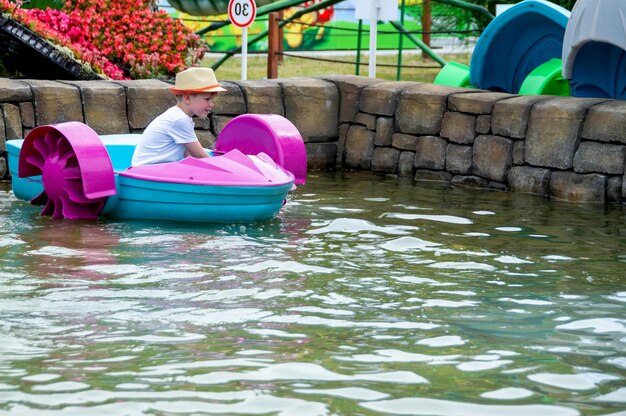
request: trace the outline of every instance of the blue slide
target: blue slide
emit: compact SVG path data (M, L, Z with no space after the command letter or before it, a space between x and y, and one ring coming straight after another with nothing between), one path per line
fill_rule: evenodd
M578 0L573 10L564 36L563 55L563 76L570 81L570 88L572 96L622 99L626 99L626 0Z
M511 93L518 93L526 77L537 67L555 58L561 59L564 36L570 13L560 6L545 0L525 0L508 9L494 19L480 36L473 53L470 65L470 84L481 89Z

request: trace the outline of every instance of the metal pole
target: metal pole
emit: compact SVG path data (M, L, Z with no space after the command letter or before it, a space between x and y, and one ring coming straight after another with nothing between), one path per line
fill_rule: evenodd
M267 79L273 79L277 78L278 74L278 61L277 56L278 46L278 42L283 40L279 39L278 16L278 12L273 12L269 14L268 27L269 27L268 38L268 54L267 61L268 59L267 70Z
M398 82L401 78L402 57L403 49L403 36L400 32L399 35L398 55L397 66L397 70L396 79ZM405 0L402 0L401 7L401 23L404 24L405 18Z
M360 18L358 23L357 42L357 47L356 64L356 68L355 75L359 76L360 72L360 68L361 52L362 47L361 45L362 25L362 21Z
M431 4L430 0L423 0L422 28L422 39L425 44L429 47L431 46L431 38L432 16L432 11Z
M241 67L241 80L247 80L247 58L248 36L248 27L244 27L242 30L242 39L241 60L242 58Z
M417 45L419 48L431 58L440 64L442 67L446 65L446 61L435 53L431 48L425 45L423 41L415 36L406 29L400 22L396 21L392 21L391 24L399 31L407 36L407 38Z
M369 54L369 70L368 75L371 79L376 77L376 57L377 35L378 9L378 0L371 0L370 17L370 31Z

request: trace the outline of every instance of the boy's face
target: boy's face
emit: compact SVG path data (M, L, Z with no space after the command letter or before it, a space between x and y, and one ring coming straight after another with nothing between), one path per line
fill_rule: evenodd
M188 102L189 109L193 114L201 118L206 118L211 111L214 105L214 99L217 94L218 93L209 92L205 93L193 94L188 95ZM183 97L186 99L187 97Z

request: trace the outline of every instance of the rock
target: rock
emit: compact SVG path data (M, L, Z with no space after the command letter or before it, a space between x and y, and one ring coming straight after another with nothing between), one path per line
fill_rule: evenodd
M33 98L35 110L35 117L37 125L42 125L70 121L77 121L84 122L82 105L80 93L76 87L59 82L42 80L25 80L24 82L31 86L33 94Z
M449 172L457 174L465 174L469 173L472 166L473 149L472 146L464 146L451 143L447 145L445 161L446 159L446 164L445 169Z
M106 134L129 133L129 123L126 112L126 95L123 87L114 83L105 81L64 81L70 85L79 88L82 98L85 123L92 128L99 134Z
M403 150L407 150L413 152L415 152L417 148L418 137L416 136L400 133L395 133L392 137L392 146L398 149Z
M490 115L478 115L476 121L476 133L481 134L489 134L491 130L491 122L492 116Z
M35 112L33 104L30 102L19 102L19 109L21 117L22 126L25 128L32 128L36 127Z
M389 117L378 117L376 121L375 145L380 146L390 146L392 143L392 137L394 129L393 122L393 118Z
M114 81L125 88L129 126L132 131L139 129L145 129L152 120L172 106L176 104L175 96L171 93L169 89L171 85L165 82L156 80L135 80L131 81Z
M515 96L510 94L497 92L489 92L478 90L465 90L465 92L451 95L448 100L448 108L449 110L473 114L491 114L495 104L501 100L504 100Z
M22 121L19 107L15 105L6 103L2 105L2 110L4 121L4 132L6 140L20 139L24 139L22 128Z
M400 94L406 87L417 85L416 83L408 82L401 82L387 81L372 85L366 88L361 92L361 96L359 102L359 110L366 113L387 116L393 116L396 111L396 108Z
M436 135L440 133L442 122L442 117L445 110L448 98L452 94L467 90L465 89L424 83L426 84L417 84L405 87L400 94L395 115L396 115L397 130L402 133L417 135Z
M528 122L533 105L550 97L545 96L519 96L499 101L494 105L491 123L492 132L495 135L520 139L525 137L527 132Z
M592 106L589 110L586 117L581 134L582 138L592 140L607 142L617 142L626 144L626 124L624 121L624 114L626 114L626 101L618 100L611 100Z
M626 156L626 146L600 143L594 142L582 142L575 154L573 165L575 173L589 173L593 172L611 174L620 174L624 173L624 169Z
M338 132L338 105L339 97L337 88L334 83L312 78L293 78L279 81L283 89L285 108L285 117L291 121L300 132L305 142L337 141Z
M446 140L435 136L423 136L418 138L416 150L415 167L418 169L443 170L445 166L445 159L447 143Z
M413 178L414 174L414 168L415 152L407 151L401 151L398 162L398 176L405 178Z
M476 188L489 188L489 181L483 178L477 176L469 175L470 176L462 175L454 175L451 180L451 184L460 186Z
M363 126L353 125L349 129L344 150L345 156L345 164L348 168L362 170L370 170L372 157L374 148L374 133Z
M618 203L623 202L622 195L622 190L623 178L620 176L610 176L607 181L607 202Z
M256 114L276 114L284 116L284 112L282 88L278 82L274 80L256 80L254 81L235 81L234 84L238 85L242 92L245 99L245 105L247 113Z
M306 143L307 159L307 165L309 170L334 170L337 156L337 143Z
M415 173L414 180L418 181L439 182L449 184L451 180L452 176L450 173L443 171L433 171L421 169L417 169Z
M375 130L376 128L377 122L377 118L375 115L364 113L357 113L355 119L355 123L358 124L364 125L366 127L371 130Z
M525 157L526 162L535 166L562 169L572 169L574 155L580 141L579 134L583 120L588 108L600 101L596 99L588 99L565 97L555 97L536 103L531 113L526 140Z
M511 139L490 135L481 135L476 138L474 145L472 164L474 173L478 175L495 181L504 182L506 179L512 164L513 142Z
M26 83L18 80L5 78L0 78L0 102L17 102L28 101L32 100L33 96L31 89Z
M556 171L551 174L550 185L550 194L552 198L569 202L594 203L604 203L606 199L606 191L607 179L605 175L597 174L580 174L568 171Z
M388 147L376 147L373 152L371 170L375 172L392 173L396 173L398 169L398 162L400 154L400 150Z
M508 177L508 181L512 191L515 192L535 194L546 196L548 196L550 192L550 180L551 172L549 169L539 168L528 166L518 166L511 168Z
M326 81L333 82L336 86L339 92L340 99L339 108L339 122L353 122L358 111L361 92L365 88L383 82L382 80L359 76L345 75L333 75L320 78Z
M449 139L454 142L461 144L472 144L476 136L476 116L457 112L446 112L443 117L441 129L441 136Z

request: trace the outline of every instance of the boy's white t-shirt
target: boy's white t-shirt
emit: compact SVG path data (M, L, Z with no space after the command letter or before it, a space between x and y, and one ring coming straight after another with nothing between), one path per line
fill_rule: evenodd
M197 141L197 137L194 131L194 124L192 118L185 113L180 107L173 106L160 115L151 122L143 133L141 138L134 151L131 164L133 166L145 165L172 162L183 159L185 150L185 144Z

